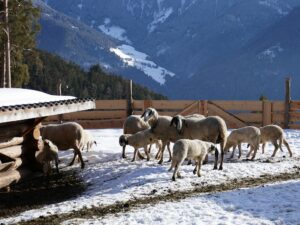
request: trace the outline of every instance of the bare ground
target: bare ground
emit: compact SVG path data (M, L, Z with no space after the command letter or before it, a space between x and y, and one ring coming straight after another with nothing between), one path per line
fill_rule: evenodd
M283 173L275 176L271 175L266 175L256 178L234 179L224 184L218 185L201 185L195 183L193 190L187 191L179 191L173 192L170 189L166 195L156 195L157 190L153 190L144 198L134 198L131 200L125 202L121 202L108 206L89 208L90 209L84 208L80 210L69 213L57 215L53 215L46 217L41 216L40 218L30 221L22 222L19 224L30 224L34 225L45 224L59 224L63 221L75 218L90 218L94 216L99 217L120 212L126 212L133 208L148 205L153 205L163 201L177 201L184 198L194 196L200 193L212 193L244 188L253 187L275 182L291 180L300 178L300 167L295 167L296 172L290 173ZM42 178L36 179L32 181L24 183L15 187L10 193L0 193L0 200L1 204L0 209L0 217L5 217L13 215L19 212L35 208L38 208L44 205L63 201L78 195L85 189L85 185L78 177L76 171L69 171L60 174L51 176L49 181L47 182ZM41 194L45 197L40 198Z

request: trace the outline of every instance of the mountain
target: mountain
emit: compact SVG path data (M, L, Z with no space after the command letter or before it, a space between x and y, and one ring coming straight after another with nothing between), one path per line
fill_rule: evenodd
M296 43L300 42L300 38L297 32L297 24L294 20L300 5L300 0L199 0L141 0L137 1L127 0L105 0L101 1L93 0L49 0L44 2L37 1L43 9L42 18L42 31L39 37L39 46L43 49L56 53L83 66L99 63L105 68L167 95L171 98L234 99L257 99L262 94L273 99L281 99L283 95L283 82L286 75L291 74L293 80L297 80L297 74L299 70L296 63L291 63L290 56L297 57L297 49L288 42L292 35Z

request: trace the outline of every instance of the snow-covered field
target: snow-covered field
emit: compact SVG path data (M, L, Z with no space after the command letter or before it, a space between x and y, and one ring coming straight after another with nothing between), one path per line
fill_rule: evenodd
M0 219L0 223L10 224L25 220L29 220L43 216L65 213L86 208L106 206L121 201L165 195L171 192L192 190L196 187L229 183L244 178L256 178L266 175L277 175L288 172L292 173L299 170L300 166L299 160L300 156L300 131L294 130L286 130L286 136L294 154L292 158L288 157L288 151L283 147L284 152L278 151L276 157L272 158L273 146L267 144L264 156L259 150L254 161L244 161L247 149L245 145L241 146L243 150L242 160L225 160L223 171L213 170L213 157L209 158L211 162L202 167L202 177L199 178L192 173L193 167L185 164L182 168L183 179L179 179L175 182L171 181L172 172L167 172L170 164L166 162L162 165L158 165L154 157L156 150L152 150L152 160L148 162L144 160L139 160L131 163L133 148L127 147L127 159L121 159L121 148L118 143L118 139L122 132L122 129L102 129L100 130L90 130L99 144L93 147L92 151L83 153L84 160L88 160L85 168L80 174L87 185L87 189L79 197L59 203L46 206L42 208L23 212L10 218ZM142 223L147 224L151 223L166 224L247 224L299 224L300 218L299 202L300 198L300 180L296 180L262 187L232 191L214 194L204 194L184 199L179 202L166 202L121 214L107 216L103 218L93 218L89 220L75 220L65 221L65 224L96 224L100 223L109 224L138 224ZM73 151L60 152L61 163L60 168L70 161L73 155ZM166 153L165 160L169 159ZM79 167L78 163L73 167ZM69 167L65 169L73 169Z

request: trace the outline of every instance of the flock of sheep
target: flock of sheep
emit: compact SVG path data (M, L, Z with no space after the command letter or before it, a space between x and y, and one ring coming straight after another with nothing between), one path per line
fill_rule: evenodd
M134 149L134 155L132 161L135 161L137 156L144 159L144 156L139 152L139 148L143 148L147 159L150 160L150 152L152 144L156 144L158 151L155 158L159 160L159 164L163 163L164 150L166 146L169 152L169 163L171 160L171 166L169 170L175 169L172 178L175 182L176 177L180 177L179 169L185 159L194 160L195 164L194 174L200 176L201 166L207 159L208 153L214 151L214 169L223 170L223 165L224 153L228 152L230 148L233 148L231 158L234 157L235 148L238 147L239 151L239 159L241 156L241 143L247 143L250 148L246 158L251 157L252 161L254 158L261 142L263 154L266 141L271 143L275 146L272 158L280 148L282 152L282 144L284 144L292 158L292 152L284 136L283 130L278 125L269 125L259 128L253 126L249 126L234 130L228 135L227 127L225 122L220 116L211 116L205 117L199 114L195 114L187 116L178 115L173 117L158 115L157 111L153 108L147 108L141 116L132 115L125 120L123 128L123 135L120 136L119 143L123 148L122 157L126 159L125 150L126 145L131 145ZM44 146L36 155L37 160L43 165L43 170L46 175L50 172L50 161L54 160L57 167L58 159L58 150L74 149L74 156L70 164L72 165L77 155L81 163L81 168L85 168L81 153L82 150L86 145L88 150L95 142L92 136L78 124L74 122L64 123L65 124L43 126L41 129L42 142ZM173 155L170 147L170 142L174 142L173 151ZM216 149L216 144L220 144L220 149Z

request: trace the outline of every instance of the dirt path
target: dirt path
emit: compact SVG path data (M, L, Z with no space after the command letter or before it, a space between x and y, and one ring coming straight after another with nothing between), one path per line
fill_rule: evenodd
M254 178L234 179L226 183L219 185L210 185L200 186L199 184L195 184L194 189L189 191L183 191L173 192L170 190L168 194L163 196L154 194L158 191L153 189L150 195L142 199L135 199L128 201L107 206L101 207L95 207L90 209L84 208L78 211L74 211L71 213L62 214L58 215L53 215L46 217L41 217L32 221L22 222L19 224L30 224L34 225L43 224L59 224L63 221L75 218L91 218L92 216L101 217L110 214L129 211L133 208L148 205L153 205L159 202L164 201L177 201L185 198L194 196L200 193L212 193L231 190L242 188L246 188L258 186L271 183L296 179L300 179L300 169L298 166L295 173L283 173L275 176L271 175L265 175L258 178ZM74 193L80 193L84 189L83 185L80 180L69 178L71 182L74 182ZM70 187L65 186L65 191L63 187L59 192L66 193L70 191Z

